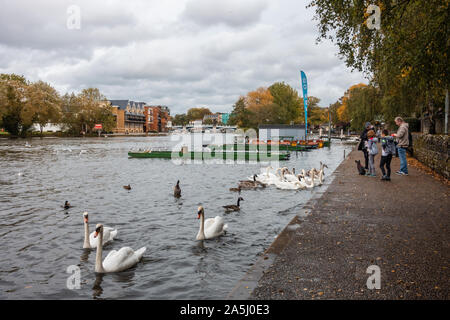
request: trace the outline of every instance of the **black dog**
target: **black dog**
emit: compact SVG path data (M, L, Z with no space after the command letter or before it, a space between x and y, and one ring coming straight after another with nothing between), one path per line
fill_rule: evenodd
M366 172L365 168L361 165L360 160L355 160L355 161L357 164L357 168L360 175L365 175L366 173Z

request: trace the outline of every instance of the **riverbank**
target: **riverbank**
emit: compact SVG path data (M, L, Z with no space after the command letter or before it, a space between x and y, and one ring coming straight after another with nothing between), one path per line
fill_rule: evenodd
M91 134L87 134L83 136L79 135L72 135L61 133L55 132L57 133L43 133L42 135L39 133L35 133L28 135L24 137L18 136L12 136L8 133L1 133L0 138L20 139L41 138L99 138L98 134L96 133ZM111 134L113 133L106 134L102 133L100 137L136 137L159 136L165 136L170 135L167 133L142 133L120 134Z
M393 170L391 182L380 181L380 171L377 167L378 178L359 176L356 171L355 160L364 158L361 152L353 151L335 171L334 180L322 196L311 199L281 233L265 253L229 295L228 299L450 299L450 269L449 230L450 222L448 185L414 166L409 166L409 176L398 176L394 173L399 167L399 158L394 158L391 166ZM381 272L381 289L368 290L366 282L370 274L366 273L368 266L377 265Z

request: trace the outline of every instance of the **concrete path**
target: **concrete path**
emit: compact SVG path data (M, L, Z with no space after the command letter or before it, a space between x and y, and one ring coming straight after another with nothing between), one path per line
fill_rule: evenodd
M377 167L377 178L361 176L357 174L355 159L364 159L361 152L353 151L335 172L333 182L320 198L310 201L306 207L309 212L304 218L295 217L228 298L271 299L450 299L450 249L449 242L450 220L449 189L448 185L413 167L409 166L409 176L398 176L394 173L399 167L399 158L393 158L391 182L380 181L381 173ZM368 290L367 281L373 272L367 274L367 268L374 265L380 268L381 289ZM248 290L253 278L253 291ZM245 297L245 287L250 295ZM381 157L377 155L376 165Z

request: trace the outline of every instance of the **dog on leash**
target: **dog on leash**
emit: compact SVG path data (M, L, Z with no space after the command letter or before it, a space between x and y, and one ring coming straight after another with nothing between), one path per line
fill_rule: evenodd
M357 168L360 175L365 175L366 173L366 172L365 168L361 165L360 160L355 160L356 164L357 164Z

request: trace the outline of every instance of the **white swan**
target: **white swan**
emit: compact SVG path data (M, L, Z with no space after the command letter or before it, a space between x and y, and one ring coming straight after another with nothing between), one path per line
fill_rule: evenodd
M92 232L89 236L89 226L88 213L84 211L83 216L85 233L84 242L83 248L88 249L92 248L96 248L98 244L98 238L95 238L95 232ZM115 229L108 227L104 227L104 233L102 238L103 242L103 246L104 245L109 242L112 241L117 234L117 229Z
M313 177L314 173L313 170L310 170L309 175L309 177L305 174L300 176L300 184L306 188L314 188L315 186L315 182ZM304 171L305 170L302 170L302 174Z
M102 263L102 257L103 245L98 245L97 249L95 267L95 272L100 273L105 273L120 272L128 269L136 265L141 259L143 255L146 250L146 247L142 247L136 251L129 247L122 247L119 251L114 250L110 251ZM97 223L94 237L99 236L101 244L103 240L103 225Z
M228 226L227 224L224 224L223 217L217 216L214 218L210 218L205 221L204 218L204 209L201 205L198 209L198 219L201 219L199 231L196 238L197 240L201 240L212 239L220 236L226 233Z

